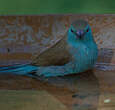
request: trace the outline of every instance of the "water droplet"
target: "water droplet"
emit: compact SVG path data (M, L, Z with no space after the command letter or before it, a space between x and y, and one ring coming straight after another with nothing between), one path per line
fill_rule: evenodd
M103 101L105 102L103 103L108 103L112 100L109 99L107 99Z

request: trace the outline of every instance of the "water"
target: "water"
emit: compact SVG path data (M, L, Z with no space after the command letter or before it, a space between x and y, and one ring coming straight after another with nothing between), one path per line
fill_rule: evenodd
M68 110L98 110L96 109L102 110L99 108L106 106L106 104L104 104L104 100L109 99L111 100L110 105L115 103L113 97L114 99L115 93L115 81L114 79L115 75L115 71L106 71L98 70L94 70L92 71L88 71L81 74L71 75L66 76L62 77L47 78L42 81L27 77L22 76L8 75L1 75L0 78L0 89L3 91L0 91L0 98L1 96L0 102L0 106L4 103L10 103L8 102L12 103L6 106L9 107L18 105L22 102L18 100L22 100L25 105L25 109L29 107L32 108L39 105L40 108L44 108L49 104L48 108L45 110L48 110L54 107L58 107L56 108L61 109L64 107ZM40 105L39 98L40 96L44 97L44 94L46 97L41 100L41 107ZM29 101L23 101L26 96L27 100L29 97ZM22 98L17 100L18 97L22 97ZM31 104L31 105L26 104L27 102ZM2 110L5 110L5 105ZM2 97L4 97L8 100L3 100L5 99ZM22 105L18 107L21 109ZM51 100L48 103L47 100ZM54 100L56 101L54 104ZM47 99L48 96L49 99ZM10 98L13 97L15 98ZM38 105L37 103L38 100Z

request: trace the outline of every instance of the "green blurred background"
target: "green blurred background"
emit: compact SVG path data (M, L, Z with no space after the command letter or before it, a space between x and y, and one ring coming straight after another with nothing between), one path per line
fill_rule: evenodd
M114 15L115 9L115 0L0 0L0 15L15 14L21 14L25 15L32 14L52 14L59 13L57 14L70 13L83 13L100 14L109 14L113 13Z

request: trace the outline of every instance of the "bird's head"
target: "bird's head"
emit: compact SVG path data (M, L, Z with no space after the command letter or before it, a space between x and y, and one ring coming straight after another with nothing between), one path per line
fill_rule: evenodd
M83 20L77 20L73 22L70 27L68 31L68 40L73 42L80 41L89 41L93 40L92 33L91 29L87 21Z

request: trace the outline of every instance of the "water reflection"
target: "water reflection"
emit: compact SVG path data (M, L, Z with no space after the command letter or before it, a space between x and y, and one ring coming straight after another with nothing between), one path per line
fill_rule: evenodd
M40 80L27 77L22 76L10 75L11 76L5 75L0 75L0 89L15 90L20 91L24 90L28 90L27 93L30 91L38 91L38 92L46 91L47 94L45 95L51 96L55 99L57 100L69 110L97 110L98 103L99 99L100 90L98 80L94 74L94 72L92 71L88 71L86 72L74 75L70 75L62 77L46 78L47 79L42 78L42 81L40 78ZM47 98L46 99L44 98L42 102L46 102ZM56 105L52 105L53 108ZM49 103L53 103L53 100L52 102ZM39 92L38 94L39 97ZM48 108L47 110L49 110ZM44 104L45 106L45 103ZM47 103L46 104L47 106Z
M45 80L50 87L50 88L54 88L54 87L56 88L52 91L47 89L46 91L50 92L48 93L50 94L56 98L68 108L72 110L97 110L98 103L100 92L98 80L94 74L94 72L90 70L91 71L87 71L87 72L75 75L70 75L62 77L49 78Z

